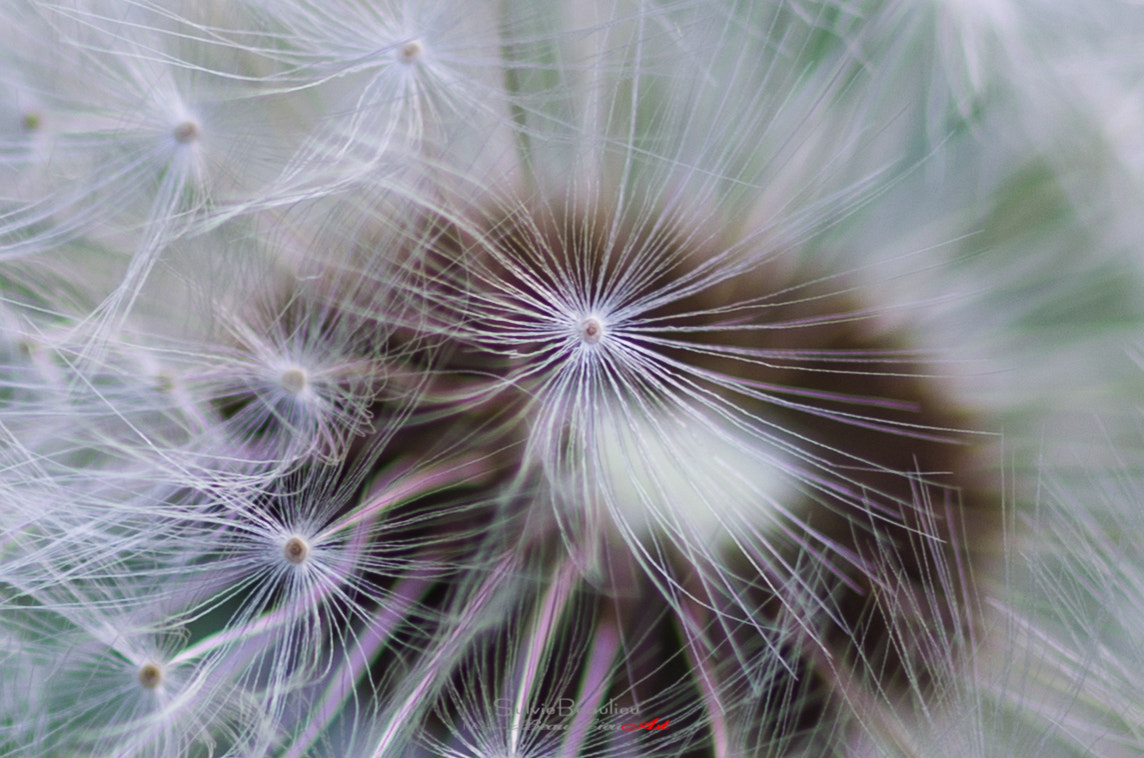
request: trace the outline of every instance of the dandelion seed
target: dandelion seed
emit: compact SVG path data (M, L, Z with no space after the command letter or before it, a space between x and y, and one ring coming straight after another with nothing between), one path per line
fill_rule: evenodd
M397 423L399 415L375 417L388 391L396 398L404 393L395 378L401 364L396 350L391 360L386 357L386 331L367 317L324 300L321 286L299 280L296 290L279 298L278 293L246 302L224 325L231 346L186 369L184 374L194 393L220 409L236 439L254 454L287 467L299 460L314 457L339 458L346 441ZM416 393L412 388L404 398L412 407Z
M278 207L343 191L356 192L381 176L402 176L437 163L446 171L453 165L476 170L477 164L499 173L511 144L511 119L497 52L501 43L497 7L485 0L460 4L372 3L343 2L319 4L306 0L266 9L273 25L283 27L291 45L275 54L293 65L284 76L291 86L323 100L329 113L341 115L322 119L264 198L267 206Z

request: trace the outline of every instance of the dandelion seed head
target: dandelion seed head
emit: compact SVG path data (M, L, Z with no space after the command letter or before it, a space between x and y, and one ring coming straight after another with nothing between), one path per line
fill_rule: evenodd
M919 252L903 265L947 272L909 232L933 220L904 191L935 156L965 155L960 130L996 127L995 102L1030 77L999 77L1032 61L1013 0L929 0L919 13L903 3L602 3L571 9L535 2L265 2L139 3L29 2L6 7L14 50L0 50L0 165L13 179L0 191L3 304L33 305L0 327L0 502L0 556L0 681L33 684L0 691L0 746L30 755L442 755L457 758L647 755L921 754L909 713L943 726L942 703L964 688L970 716L1009 705L977 671L989 668L980 608L1003 607L989 562L1000 526L994 458L973 432L999 425L944 388L948 353L879 288L903 279L884 266L896 240ZM631 705L658 731L593 730L593 713ZM1115 711L1125 691L1109 668L1078 694ZM940 187L988 185L981 158L952 162ZM897 81L935 91L911 116L880 119L913 101ZM934 284L953 301L987 302L943 275ZM944 231L979 206L971 195L949 205ZM871 210L889 205L904 224L870 223ZM897 140L918 117L933 140ZM1136 103L1122 120L1092 118L1128 136ZM981 234L965 245L1001 250L1007 243ZM106 611L149 609L137 623ZM1000 310L997 331L1024 323ZM1021 230L1047 222L1011 213Z

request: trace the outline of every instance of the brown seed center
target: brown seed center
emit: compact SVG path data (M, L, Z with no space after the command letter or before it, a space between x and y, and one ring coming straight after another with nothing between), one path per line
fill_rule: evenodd
M596 344L601 340L604 334L604 329L603 325L596 317L592 316L584 320L580 326L580 332L583 341L588 344Z
M309 551L309 547L306 541L301 537L296 535L289 538L286 542L283 548L283 552L285 559L289 562L297 565L302 563L307 559Z
M138 674L138 678L142 687L149 690L155 689L161 682L163 678L163 670L161 666L154 662L148 662L140 667Z
M306 387L308 378L304 369L295 367L284 370L280 377L280 385L288 392L295 395L301 393Z
M193 121L188 120L180 123L175 126L173 130L173 136L176 141L181 144L186 144L195 141L199 134L199 125Z
M416 40L410 40L401 46L399 53L400 60L405 63L412 63L420 58L424 48L420 42Z

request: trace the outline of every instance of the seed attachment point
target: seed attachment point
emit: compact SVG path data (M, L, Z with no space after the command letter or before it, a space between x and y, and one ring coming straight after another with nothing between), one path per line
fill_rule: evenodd
M139 667L138 678L139 682L142 687L149 690L154 690L162 681L164 675L163 668L157 663L150 661Z
M283 555L288 562L297 565L301 564L307 560L310 548L306 540L299 536L295 535L289 538L285 543L283 547Z
M586 344L593 345L599 343L604 336L605 330L603 323L595 316L589 316L580 323L579 328L579 335L581 340Z
M176 142L180 144L187 144L193 142L198 138L200 131L199 125L195 121L188 120L179 123L173 129L172 134Z
M401 62L409 64L416 62L421 56L424 51L423 45L417 40L410 40L400 46L398 52L398 58Z
M299 367L292 367L282 371L279 380L283 389L292 394L297 395L301 393L306 389L308 382L308 377L306 371Z

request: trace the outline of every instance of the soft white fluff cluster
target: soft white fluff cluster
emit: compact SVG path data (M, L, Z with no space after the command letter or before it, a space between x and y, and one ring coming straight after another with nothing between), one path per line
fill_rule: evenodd
M1138 244L1144 199L1144 8L1108 0L1071 10L1035 0L609 0L561 3L512 0L15 0L0 7L0 754L15 756L446 756L456 758L823 756L1130 756L1144 752L1140 634L1144 589L1137 420L1144 291Z

